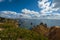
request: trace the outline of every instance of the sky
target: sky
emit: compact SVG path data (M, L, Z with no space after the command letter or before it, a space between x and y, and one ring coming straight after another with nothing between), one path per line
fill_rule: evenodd
M25 8L36 11L39 11L39 9L37 5L37 0L0 0L0 11L10 11L21 12L21 10Z
M60 19L60 7L59 3L60 5L60 0L0 0L0 17L13 18L21 18L34 19Z

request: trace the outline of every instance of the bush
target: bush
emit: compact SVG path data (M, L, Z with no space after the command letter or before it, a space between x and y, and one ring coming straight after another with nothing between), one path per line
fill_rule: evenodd
M19 28L17 28L13 26L13 27L10 25L5 25L2 27L7 29L0 31L0 39L3 40L15 40L19 39L28 40L49 40L47 38L40 34L38 34L38 33L31 30L26 29L18 27Z

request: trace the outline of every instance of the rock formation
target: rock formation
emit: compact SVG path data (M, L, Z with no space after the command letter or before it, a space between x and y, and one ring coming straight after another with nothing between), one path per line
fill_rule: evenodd
M42 35L47 36L49 29L48 29L46 24L40 23L40 25L37 25L35 28L34 26L32 30L38 32L36 33L41 33Z
M50 28L48 38L50 40L60 40L60 26L54 26Z

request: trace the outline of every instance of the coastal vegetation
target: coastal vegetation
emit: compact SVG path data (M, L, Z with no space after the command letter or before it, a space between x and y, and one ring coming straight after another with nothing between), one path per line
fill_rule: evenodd
M35 31L34 30L37 30L33 28L30 30L29 29L22 28L18 26L18 22L16 20L13 20L13 21L11 19L8 20L8 19L5 19L5 18L0 18L0 40L48 40L48 38L42 35L42 34ZM31 23L31 25L33 24ZM7 21L7 22L6 21ZM16 26L17 25L17 26ZM34 29L34 30L33 30Z
M24 29L25 28L15 27L16 26L12 27L14 26L4 25L6 26L1 28L4 30L0 30L0 39L3 40L48 40L46 36L45 38L43 35L36 32L32 30Z

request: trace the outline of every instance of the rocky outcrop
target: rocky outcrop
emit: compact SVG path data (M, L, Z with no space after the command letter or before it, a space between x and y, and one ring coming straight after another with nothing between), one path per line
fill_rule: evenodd
M46 37L48 37L48 40L60 40L60 26L53 26L49 28L47 28L47 25L42 23L39 24L41 25L34 26L32 30L38 33L40 33Z
M48 38L50 40L60 40L60 26L54 26L50 28Z
M40 34L40 33L45 36L47 36L49 29L48 29L46 24L40 23L40 25L37 25L35 28L34 26L32 30L35 31Z

